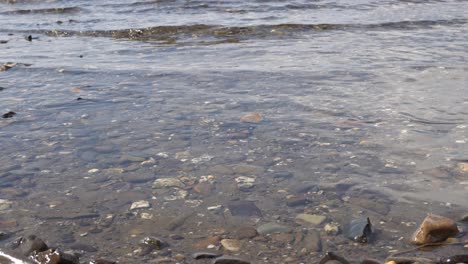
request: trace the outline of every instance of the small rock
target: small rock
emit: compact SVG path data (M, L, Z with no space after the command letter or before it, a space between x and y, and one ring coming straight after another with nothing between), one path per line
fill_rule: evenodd
M214 253L208 252L197 252L192 254L192 257L197 260L200 259L211 259L216 258L221 256L221 254Z
M12 111L10 111L6 113L1 116L6 119L7 118L12 118L15 114L16 116L16 113Z
M256 229L252 227L248 226L243 226L245 227L240 227L236 229L232 232L235 237L239 239L249 239L254 237L258 234Z
M255 178L243 176L241 176L236 178L235 179L235 180L237 183L238 188L241 190L247 190L252 188L253 186L254 188Z
M240 241L235 239L222 239L221 241L221 245L227 250L232 251L236 251L234 252L240 251L241 245Z
M336 223L329 223L325 225L324 230L327 234L332 235L337 235L339 232L339 225Z
M313 225L319 225L325 221L326 219L326 217L324 216L312 214L298 214L296 217L296 219L309 223Z
M293 197L293 198L287 200L287 204L289 207L304 206L308 204L309 202L310 201L306 198L297 197Z
M0 199L0 211L3 211L11 208L12 202L8 200L2 199Z
M322 247L321 242L320 234L316 231L315 230L311 230L310 229L309 234L306 235L303 240L304 246L306 249L312 252L320 252Z
M91 264L116 264L116 262L103 259L96 259L98 260L94 260L89 263Z
M162 178L155 180L153 183L153 188L164 188L173 187L184 188L185 186L179 179L175 178Z
M229 202L227 206L230 211L232 216L262 216L260 209L256 206L254 202L250 201L236 201L232 202Z
M292 228L288 226L281 225L276 223L267 223L258 227L257 230L258 233L263 235L267 234L276 233L288 233L292 231Z
M224 207L221 205L217 205L215 206L207 207L207 210L210 211L219 211Z
M411 243L419 245L431 243L435 243L445 241L447 238L455 236L459 232L456 222L448 218L441 216L433 214L429 214L423 221L419 227L411 237Z
M261 114L259 113L250 113L241 117L240 120L241 122L256 123L257 123L263 120L263 118Z
M351 221L347 227L346 226L346 231L345 233L346 237L356 242L363 243L368 243L370 239L373 232L372 225L370 220L371 219L367 217L365 218L355 219Z
M44 251L35 253L31 258L38 263L54 264L58 264L62 263L60 254L58 251L51 249Z
M239 258L228 256L222 256L213 260L212 264L249 264L252 262L244 260Z
M16 241L14 243L14 248L20 252L25 256L29 256L31 253L36 252L41 252L47 250L48 248L44 241L34 235L31 235L26 238L21 237Z
M151 208L150 207L150 203L147 201L141 200L136 202L135 202L131 204L130 210L139 209Z
M461 170L465 172L468 172L468 162L461 162L457 164L457 167Z
M201 182L194 186L193 190L198 193L202 195L207 196L211 194L214 189L214 185L207 182Z
M211 236L201 240L194 244L194 248L197 249L205 249L210 247L210 245L214 245L214 246L218 245L221 239L221 237L216 235L217 236Z

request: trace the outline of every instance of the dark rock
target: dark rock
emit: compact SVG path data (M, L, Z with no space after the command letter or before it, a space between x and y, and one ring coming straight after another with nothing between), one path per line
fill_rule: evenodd
M61 260L60 253L57 251L52 249L48 249L48 250L41 252L35 253L31 258L38 263L57 264L61 264Z
M386 263L390 262L390 264L393 260L393 263L398 264L434 264L438 263L430 259L417 257L394 257L386 260Z
M360 264L379 264L381 263L377 260L371 259L365 259L363 260L362 260Z
M351 264L346 259L332 252L327 252L324 257L320 260L318 264Z
M94 247L90 245L82 243L75 243L70 246L71 249L76 250L88 252L97 252L98 250Z
M257 216L261 217L262 215L260 209L256 206L254 202L250 201L236 201L232 202L229 202L227 206L230 211L232 216Z
M212 264L249 264L252 262L244 260L239 258L227 256L221 256L223 257L219 257L213 260Z
M286 202L288 206L293 207L300 206L304 206L308 204L309 202L310 201L306 198L296 197L297 198L288 199L287 202Z
M22 237L15 241L13 247L14 248L20 252L25 256L29 256L31 253L36 252L41 252L47 250L48 248L44 241L34 235L31 235L26 238Z
M6 89L4 87L0 87L0 91L2 91Z
M2 231L0 231L0 241L9 237L9 233Z
M364 218L352 220L346 229L346 237L360 243L365 243L369 242L371 234L372 234L372 225L369 218L367 217L368 218Z
M148 236L149 237L144 237L139 243L140 246L146 246L150 247L154 250L155 249L159 250L160 249L167 245L167 243L163 241L163 240L156 237Z
M11 111L9 112L8 112L2 115L3 118L12 118L15 114L16 116L16 113L12 111Z
M181 240L185 239L183 236L175 234L171 234L170 237L172 240Z
M304 248L305 248L312 252L320 252L322 249L322 247L320 235L316 230L310 230L308 234L303 238Z
M196 252L192 254L192 257L197 260L200 259L211 259L216 258L221 256L221 254L214 253L208 252Z
M464 263L468 263L468 254L465 254L461 255L456 255L445 258L443 258L440 260L440 264L447 264Z
M98 260L94 260L89 263L91 264L116 264L116 262L102 259L96 259Z

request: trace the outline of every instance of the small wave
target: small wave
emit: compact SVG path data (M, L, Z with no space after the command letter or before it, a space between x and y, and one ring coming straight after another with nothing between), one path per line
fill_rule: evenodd
M2 14L18 14L22 15L31 14L66 14L77 13L83 10L79 7L59 7L61 8L56 8L36 9L23 9L4 12L0 13Z
M449 26L466 24L468 20L462 19L454 19L456 20L418 21L406 21L371 24L282 24L270 25L236 26L233 27L201 24L176 26L160 26L144 28L113 30L79 31L54 30L44 31L35 31L37 33L60 37L72 36L103 37L141 41L158 41L169 44L181 42L188 43L216 43L237 42L254 38L289 38L302 35L308 33L335 30L362 30L366 31L371 30L407 30L431 27L438 25L444 25Z

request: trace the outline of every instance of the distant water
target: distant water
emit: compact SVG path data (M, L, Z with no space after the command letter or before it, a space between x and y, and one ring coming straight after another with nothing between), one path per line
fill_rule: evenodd
M50 202L75 201L67 206L64 214L77 208L118 215L126 210L135 199L147 200L159 196L151 189L151 180L160 177L190 176L195 178L211 173L213 167L247 164L263 168L264 172L257 176L257 184L266 186L241 195L253 199L270 195L292 184L307 181L321 183L352 182L354 189L377 191L393 202L414 205L422 211L467 211L468 173L461 167L468 159L468 0L431 1L405 0L289 1L285 0L227 1L108 1L0 0L0 65L11 62L13 67L0 73L0 114L15 111L15 117L0 119L0 199L14 200L16 210L2 215L0 220L18 218L15 233L28 228L40 233L56 223L45 216L44 226L38 224L43 208L56 208ZM287 170L295 175L292 179L271 185L271 173ZM240 117L253 111L263 116L263 122L250 124L238 122ZM201 207L211 206L207 201L222 201L223 188L219 187ZM233 183L233 176L217 175L219 184ZM94 241L98 247L106 241L103 235ZM176 210L180 205L165 203L165 208ZM124 227L130 219L117 219ZM191 194L185 199L204 200ZM49 238L60 245L61 237ZM141 165L142 161L150 161L151 166ZM121 255L109 249L111 255Z

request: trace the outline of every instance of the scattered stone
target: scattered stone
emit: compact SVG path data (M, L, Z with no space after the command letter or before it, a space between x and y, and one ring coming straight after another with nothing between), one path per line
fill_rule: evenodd
M222 256L213 260L212 264L250 264L250 261L247 261L239 258L228 256Z
M139 255L143 256L148 254L155 250L159 250L163 248L163 247L167 245L164 241L158 238L154 237L145 237L138 243L139 247L140 247L138 251Z
M414 244L420 245L424 244L441 242L446 240L447 238L455 236L459 231L456 222L448 218L441 216L433 214L429 214L423 221L419 227L412 236L410 241Z
M166 201L184 200L188 195L188 191L184 190L174 190L171 195L165 196L162 198Z
M297 220L300 220L316 226L322 224L326 219L326 217L324 216L312 214L298 214L296 217Z
M192 257L197 260L200 259L213 259L221 256L221 254L214 253L208 252L196 252L192 254Z
M332 252L327 252L323 258L319 261L319 264L351 264L346 259Z
M7 118L12 118L15 114L16 116L16 113L12 111L10 111L6 113L1 116L6 119Z
M236 237L238 239L250 239L254 237L258 234L256 229L252 227L248 226L244 226L236 229L231 233L233 233L232 235Z
M352 220L347 228L346 233L346 237L357 242L361 243L365 243L369 242L371 234L372 234L372 225L369 218L367 217L368 218L364 218L356 219Z
M171 221L169 223L167 227L168 230L173 231L183 225L188 218L194 215L194 212L189 212L191 213L182 214L182 215L175 218Z
M159 178L153 182L153 188L166 188L171 187L184 188L185 186L179 179L175 178Z
M154 158L150 157L150 158L146 160L141 162L140 165L143 166L151 166L155 164L156 164L156 160Z
M221 239L221 237L217 235L213 236L211 236L201 240L194 244L194 248L197 249L202 249L213 248L217 245L218 245Z
M327 234L331 235L335 235L339 234L339 225L336 223L329 223L325 225L324 230Z
M76 255L66 254L55 249L48 249L48 250L41 252L35 253L31 258L38 263L49 264L79 264L79 259Z
M245 115L240 118L240 122L255 123L257 123L263 120L263 118L261 114L259 113L250 113Z
M430 259L417 257L394 257L390 258L385 261L385 264L436 264L436 262Z
M257 175L262 174L265 170L263 167L245 164L239 164L232 167L233 171L237 174L244 175Z
M234 179L237 183L237 187L241 190L248 190L254 187L255 179L255 178L243 176L241 176Z
M141 200L136 202L135 202L131 204L130 210L139 209L143 209L150 208L150 203L147 201Z
M292 192L297 194L301 194L309 192L315 192L319 191L319 188L317 184L312 182L303 182L299 184L295 184L292 186L290 188Z
M457 167L461 170L465 172L468 172L468 162L461 162L457 164Z
M306 198L298 197L294 197L289 199L288 198L287 202L286 202L289 207L304 206L308 204L309 202L310 201Z
M116 264L116 262L103 259L96 259L98 260L93 260L89 263L92 264Z
M40 252L44 251L48 249L48 247L42 239L38 238L34 235L31 235L26 238L21 237L15 242L15 246L14 247L25 256L29 256L31 253L36 252Z
M260 209L256 206L254 202L250 201L235 201L227 204L227 206L230 211L232 216L256 216L261 217L262 215Z
M207 196L211 194L214 189L214 185L207 182L201 182L194 186L193 190L198 193L202 195Z
M0 199L0 211L3 211L11 208L12 202L8 200L2 199Z
M460 221L463 222L468 222L468 213L466 214L465 214L461 217Z
M203 155L199 157L193 158L192 157L191 161L193 164L197 164L207 162L213 159L214 157L210 155L206 154Z
M0 241L5 239L9 237L9 233L2 231L0 231Z
M207 207L207 210L210 211L219 211L224 207L221 205L217 205L215 206Z
M216 175L230 175L234 174L234 172L230 167L222 165L216 165L210 168L209 167L210 172Z
M292 231L292 228L288 226L282 225L275 223L267 223L262 225L257 228L257 232L262 235L276 233L288 233Z
M311 252L320 252L322 248L321 240L319 232L318 232L315 230L310 230L308 234L304 237L303 242L304 248L305 248Z
M235 239L222 239L221 241L221 245L227 250L236 252L241 250L241 244L239 240Z

